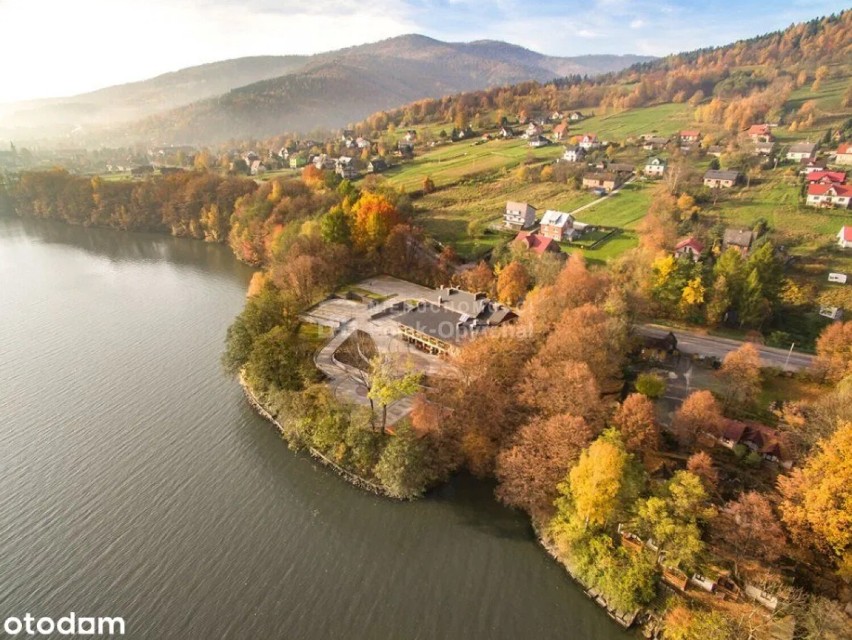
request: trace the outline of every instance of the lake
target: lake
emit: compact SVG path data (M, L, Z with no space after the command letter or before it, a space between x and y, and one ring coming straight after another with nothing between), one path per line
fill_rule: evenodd
M527 518L494 502L490 485L463 476L418 502L397 503L359 491L303 455L290 452L273 427L250 410L237 383L218 365L226 328L241 308L251 271L234 259L227 247L157 235L124 233L0 217L0 619L27 614L57 618L66 614L124 617L129 638L384 639L539 639L610 640L627 637L535 543Z

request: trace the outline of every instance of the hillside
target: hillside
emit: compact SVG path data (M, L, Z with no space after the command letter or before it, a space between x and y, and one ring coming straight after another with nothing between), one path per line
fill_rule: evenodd
M413 100L531 80L544 81L567 74L590 75L612 71L649 58L644 56L583 56L575 58L550 57L504 42L447 43L418 35L408 35L311 56L245 58L195 67L141 82L118 86L66 99L25 105L0 120L0 135L58 135L83 125L76 138L79 144L144 142L209 144L236 138L269 136L287 131L343 126L380 109L388 109ZM129 127L92 128L95 123L114 125L140 119Z

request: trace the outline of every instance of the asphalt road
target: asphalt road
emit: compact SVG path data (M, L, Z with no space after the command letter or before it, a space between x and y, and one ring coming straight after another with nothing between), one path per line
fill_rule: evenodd
M682 331L684 330L672 330L678 341L678 348L682 353L707 356L723 359L726 354L739 348L744 342L731 339ZM780 349L759 345L755 345L759 351L763 365L792 370L808 369L813 363L813 356L795 351L791 352L787 349ZM657 325L645 324L636 327L639 334L654 337L661 337L667 334L671 329Z

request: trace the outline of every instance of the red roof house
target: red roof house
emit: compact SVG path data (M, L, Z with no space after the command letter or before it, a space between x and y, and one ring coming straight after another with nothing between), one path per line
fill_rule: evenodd
M558 243L551 238L533 233L520 231L513 242L517 243L521 243L529 250L539 255L542 255L547 252L560 253L561 249Z
M699 259L704 250L704 244L692 237L689 237L679 241L675 247L675 254L678 258L687 255L695 261Z
M809 183L813 183L817 182L825 184L837 183L840 184L845 183L847 174L843 171L836 171L821 170L817 171L813 171L807 174L806 178Z

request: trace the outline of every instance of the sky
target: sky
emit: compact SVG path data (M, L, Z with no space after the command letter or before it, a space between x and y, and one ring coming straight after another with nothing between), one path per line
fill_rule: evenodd
M505 40L546 54L566 56L607 53L659 55L725 43L783 28L797 22L843 10L844 2L821 0L492 0L0 0L0 103L35 98L70 95L152 76L202 63L251 55L311 54L414 32L449 41L488 39Z

